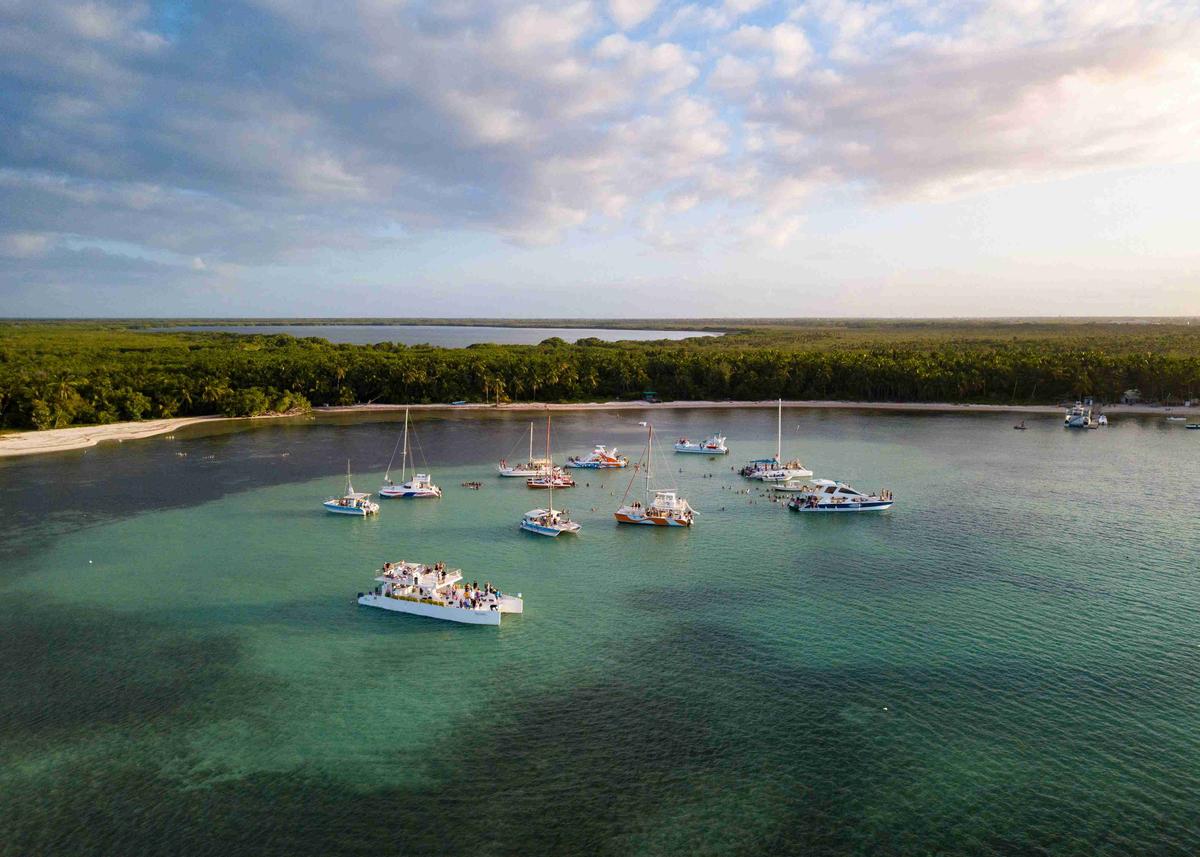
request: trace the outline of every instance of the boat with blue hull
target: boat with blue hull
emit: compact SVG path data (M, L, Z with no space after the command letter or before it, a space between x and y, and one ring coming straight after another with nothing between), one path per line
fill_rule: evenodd
M380 508L378 504L370 500L370 493L355 492L351 482L349 460L347 466L347 480L345 493L340 497L331 497L324 501L323 505L327 512L343 515L366 517L370 515L378 514Z
M827 479L815 479L788 502L788 506L791 510L804 513L835 514L848 513L881 512L892 508L894 501L890 491L885 490L877 494L866 494L855 489L846 484Z
M573 481L550 464L540 479L540 484L535 485L535 479L528 480L529 487L543 487L547 489L549 499L546 508L536 508L525 513L519 525L522 531L541 536L556 537L565 533L574 534L580 532L581 526L578 522L570 520L569 512L553 509L553 490L559 483L560 478L565 479L567 484L574 485ZM550 438L551 434L550 416L547 414L546 439L546 461L551 463L552 459Z
M397 450L395 448L385 474L384 484L379 490L379 497L389 499L426 499L439 498L443 495L441 489L432 483L430 474L415 473L411 480L406 481L407 463L410 453L408 440L409 422L409 412L406 408L404 430L402 438L403 449L402 460L401 483L398 485L390 479L390 470Z

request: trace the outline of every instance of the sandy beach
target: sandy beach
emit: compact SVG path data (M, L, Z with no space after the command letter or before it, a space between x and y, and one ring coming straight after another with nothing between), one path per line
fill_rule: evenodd
M169 433L184 427L202 423L243 419L268 419L272 417L236 418L216 416L199 416L13 433L0 435L0 458L68 451L91 447L103 442L125 442ZM676 409L771 408L778 406L776 400L758 401L677 401L657 403L638 401L591 403L508 403L497 405L470 403L462 405L436 404L398 405L376 404L314 408L313 415L404 411L405 407L415 411L449 411L472 410L501 411L672 410ZM784 407L818 409L860 409L915 412L1017 413L1047 415L1064 413L1062 405L1017 405L784 400ZM1183 416L1193 420L1200 419L1200 406L1170 408L1153 405L1110 405L1102 409L1109 416L1134 415Z

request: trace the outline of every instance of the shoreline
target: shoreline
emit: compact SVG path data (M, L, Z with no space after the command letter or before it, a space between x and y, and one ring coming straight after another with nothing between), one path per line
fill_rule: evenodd
M255 417L195 416L0 434L0 459L90 448L104 442L136 440L162 435L195 424L273 419L297 414L280 414ZM778 400L746 401L682 401L651 403L642 401L587 403L509 403L498 405L471 403L461 405L443 404L415 404L411 405L369 404L312 408L312 415L399 412L404 410L433 411L543 412L548 411L728 409L775 408ZM875 410L936 413L1017 413L1047 415L1063 414L1063 408L1058 405L1017 405L873 402L805 400L783 400L784 407L820 410ZM1200 406L1186 407L1139 405L1109 405L1102 410L1107 415L1200 417Z

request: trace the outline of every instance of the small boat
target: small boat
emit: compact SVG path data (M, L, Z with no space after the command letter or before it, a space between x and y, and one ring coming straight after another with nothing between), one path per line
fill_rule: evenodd
M886 490L876 495L862 493L843 483L825 479L815 479L807 491L803 491L789 501L788 506L794 511L808 513L831 513L872 512L885 511L893 506L893 498L891 492Z
M441 489L432 483L430 474L415 473L411 480L404 481L409 455L408 433L409 425L409 412L406 408L404 430L402 439L403 443L401 481L399 485L390 479L390 470L396 451L394 450L385 475L384 484L378 491L381 498L394 499L414 499L439 498L443 495Z
M617 521L624 524L676 527L691 527L695 513L686 500L679 497L674 489L651 489L653 427L648 425L648 440L643 460L645 465L645 492L646 502L636 501L630 504L625 503L636 475L632 476L621 505L613 515Z
M1096 421L1097 425L1102 426L1108 426L1108 419L1106 415L1102 414L1097 417Z
M533 454L533 439L534 423L530 421L529 430L529 448L527 461L520 463L511 463L506 459L501 459L497 467L500 477L522 477L526 478L537 476L553 463L548 459L534 459Z
M379 513L380 505L370 500L370 493L355 492L351 482L349 460L347 466L347 480L345 493L340 497L332 497L324 501L323 506L330 513L363 517Z
M1013 426L1014 430L1018 430L1023 431L1027 429L1024 419L1018 424Z
M1182 416L1167 416L1166 419L1167 421L1176 422L1182 422L1186 420L1186 417Z
M792 479L782 482L775 482L770 484L770 488L774 491L781 492L789 492L794 493L808 490L811 486L797 479Z
M609 450L603 445L596 445L593 451L586 456L572 456L566 461L565 466L570 468L593 469L623 468L627 466L628 462L627 458L618 454L616 448Z
M575 480L567 473L560 468L555 467L551 469L542 471L539 475L526 480L527 487L533 489L571 488L576 486Z
M738 472L744 477L756 479L766 482L785 482L792 479L810 477L814 474L796 458L786 463L782 463L781 452L782 430L782 399L778 404L777 431L777 448L775 456L769 459L756 459L751 461Z
M1194 430L1200 430L1200 423L1189 423L1185 425L1185 429Z
M1064 421L1064 427L1071 428L1079 428L1086 429L1092 427L1092 411L1090 406L1086 405L1082 402L1076 402L1074 406L1067 411Z
M714 434L706 440L701 442L692 442L686 437L682 437L674 446L675 452L684 453L722 455L729 453L726 443L726 437L719 434Z
M523 600L520 592L515 596L505 594L489 584L480 587L464 582L461 570L447 569L443 563L431 565L402 561L385 563L375 578L377 585L371 592L358 593L357 601L359 605L460 623L499 626L504 613L523 614Z

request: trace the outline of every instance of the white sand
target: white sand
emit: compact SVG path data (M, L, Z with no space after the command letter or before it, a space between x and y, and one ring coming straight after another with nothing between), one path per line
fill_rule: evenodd
M94 446L99 442L134 440L171 432L188 425L234 419L216 416L204 416L23 432L0 435L0 458L73 450ZM426 411L459 410L497 410L510 411L657 410L719 408L774 408L776 400L762 401L678 401L661 403L623 402L556 404L533 403L510 403L497 406L480 404L389 405L378 404L314 408L315 415L403 411L404 407ZM1004 412L1036 414L1063 414L1063 407L1056 405L1002 405L931 403L884 403L832 401L784 400L784 406L791 408L832 409L864 409L917 412ZM1113 405L1102 408L1107 415L1132 415L1185 416L1193 420L1200 419L1200 407L1184 408L1168 408L1152 405Z

